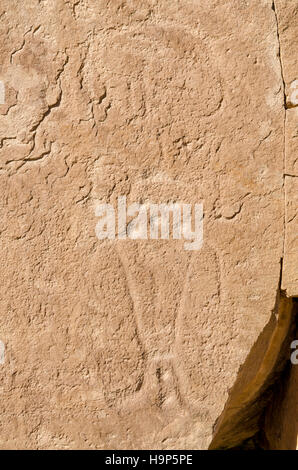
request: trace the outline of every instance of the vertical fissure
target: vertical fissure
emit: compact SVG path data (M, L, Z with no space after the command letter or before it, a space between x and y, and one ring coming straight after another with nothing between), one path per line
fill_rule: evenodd
M284 107L283 114L283 183L284 205L284 215L283 238L282 255L284 258L285 252L285 245L286 223L286 188L285 184L286 172L286 111L287 107L286 102L286 88L285 77L283 65L280 36L280 31L278 17L278 13L276 5L274 0L273 0L272 5L272 11L273 9L276 25L276 32L278 44L278 55L280 67L281 81L282 85L283 101L283 109Z

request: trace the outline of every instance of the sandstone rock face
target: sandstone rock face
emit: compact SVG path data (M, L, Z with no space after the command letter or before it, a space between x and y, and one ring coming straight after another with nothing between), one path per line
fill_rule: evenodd
M0 365L0 448L77 449L208 449L240 372L247 365L253 346L263 342L254 365L245 370L245 387L255 382L275 330L274 357L287 332L278 325L290 325L291 308L280 321L276 305L280 284L281 258L284 258L281 286L288 297L298 296L297 261L297 110L293 93L297 78L297 0L271 1L179 0L31 0L25 3L14 0L2 0L0 8L1 47L0 92L0 219L2 267L0 289L0 338L5 347L5 358ZM137 239L129 235L124 239L97 239L98 203L116 207L121 196L130 204L203 203L203 244L198 250L186 250L183 239ZM267 375L276 364L270 357Z
M292 52L297 50L298 40L298 5L296 0L287 1L276 1L278 7L277 11L277 15L279 26L279 34L281 49L281 60L285 87L286 99L285 128L285 192L286 196L285 201L286 206L285 211L285 223L286 231L285 236L284 267L282 281L282 288L286 290L288 296L298 296L298 244L297 240L298 226L297 212L298 208L297 194L298 160L297 156L298 146L297 142L298 122L298 74L295 56Z

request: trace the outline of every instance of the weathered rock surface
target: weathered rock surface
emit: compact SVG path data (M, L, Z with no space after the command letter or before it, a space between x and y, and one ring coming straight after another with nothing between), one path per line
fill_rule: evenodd
M280 21L286 22L288 11L297 11L297 2L277 2L274 11L271 0L212 1L144 0L31 0L25 3L12 0L2 0L0 7L1 41L1 79L5 86L5 103L0 105L0 221L2 266L0 288L0 338L5 345L5 362L0 367L0 448L205 449L209 446L232 389L255 344L272 325L279 288L281 260L284 256L282 286L289 295L297 295L297 264L291 257L298 254L295 229L296 165L295 149L296 109L284 110L284 97L298 73L286 26L278 31ZM124 196L131 203L182 201L189 204L204 202L204 242L200 251L185 251L182 240L97 240L95 206L100 201L116 205L118 196ZM258 367L245 371L246 380L254 382ZM268 349L260 348L260 364Z
M285 244L282 283L282 288L286 291L288 296L298 296L298 220L297 216L298 206L298 187L297 185L298 169L298 75L296 55L298 44L298 2L294 0L287 1L283 0L279 0L275 3L278 7L276 11L279 25L279 35L281 50L281 58L285 89L286 98L285 127L285 233Z
M298 296L298 220L298 177L289 176L285 176L285 188L286 194L285 199L286 203L285 210L285 224L286 222L284 257L284 266L282 278L282 288L286 291L288 296Z

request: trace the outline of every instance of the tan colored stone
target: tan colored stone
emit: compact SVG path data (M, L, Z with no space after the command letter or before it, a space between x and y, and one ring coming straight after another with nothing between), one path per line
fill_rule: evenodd
M262 448L267 450L271 448L268 444L268 439L264 439L267 429L276 434L279 432L274 425L266 425L265 415L270 416L270 410L282 401L281 396L287 384L285 377L280 374L289 362L291 342L294 327L293 316L298 313L295 302L282 294L277 300L276 309L273 313L269 322L250 352L245 363L241 368L236 382L231 392L223 413L216 427L214 436L210 449L226 449L235 448L258 449ZM295 449L293 442L295 427L291 426L291 433L288 433L288 448ZM293 417L297 410L293 409ZM269 400L269 412L267 408ZM270 443L274 449L273 442Z
M284 99L276 19L271 0L238 1L109 0L31 0L25 4L16 0L2 0L0 8L1 26L1 78L10 92L8 106L0 109L0 217L2 268L0 287L0 337L6 348L5 364L0 366L1 396L0 448L4 448L207 449L212 439L214 427L223 410L232 387L254 344L272 317L280 278L280 260L283 254L284 201ZM98 201L115 204L119 195L126 195L128 203L181 201L191 204L204 201L204 243L201 251L185 251L181 240L97 240L95 230L98 220L94 211Z
M283 72L286 88L287 101L291 103L291 85L298 77L296 53L298 49L298 15L297 0L274 0L275 8L278 21L279 36L281 52L281 59L283 66Z
M285 249L282 282L282 289L286 290L287 295L290 297L298 296L298 178L295 177L285 176L286 202L286 220Z
M285 174L298 177L298 107L292 109L288 109L286 113L286 118L285 147L286 163Z
M286 203L285 224L285 237L284 258L282 278L282 288L286 290L288 296L296 296L298 292L298 263L297 214L298 206L297 191L298 189L297 182L293 177L298 177L298 70L296 56L294 51L297 51L298 43L298 4L296 0L276 0L276 10L279 26L279 37L281 49L281 55L282 67L285 85L286 101L285 132L285 199Z

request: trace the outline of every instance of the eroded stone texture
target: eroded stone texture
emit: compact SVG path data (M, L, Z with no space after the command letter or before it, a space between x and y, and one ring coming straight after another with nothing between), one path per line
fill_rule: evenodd
M287 109L286 115L285 130L286 130L285 137L285 153L286 157L285 168L285 174L288 175L298 177L298 106L293 109ZM297 83L297 91L298 89L298 81Z
M293 178L298 176L298 71L296 55L298 44L298 4L297 0L276 0L276 13L278 24L282 69L284 80L286 100L285 127L285 199L286 203L285 214L285 236L284 259L282 278L282 288L285 289L288 296L298 296L298 242L297 235L298 231L297 218L298 203L297 196L297 192L298 188L297 183Z
M270 318L275 304L283 245L284 209L283 185L284 163L284 97L275 11L270 0L224 1L87 0L32 0L25 5L15 0L2 0L0 10L1 32L1 79L6 85L6 103L0 106L1 253L3 262L0 287L0 336L6 347L6 362L1 367L0 448L203 448L209 448L216 420L221 414L239 370ZM119 195L126 195L128 202L204 201L204 245L199 252L184 251L182 241L99 241L94 233L97 220L94 209L98 200L115 204Z
M282 280L282 288L286 291L288 296L298 296L298 178L290 176L286 176L285 179L286 201L286 222L285 245L284 266Z
M297 0L274 0L273 4L275 8L278 25L278 29L281 53L280 55L283 67L283 73L286 90L287 102L294 105L293 98L291 98L292 92L293 90L292 85L297 78L298 80L297 64L296 53L298 46L298 39L297 35L298 27L298 7Z
M297 312L296 302L282 293L277 296L276 308L273 312L270 321L251 350L249 355L240 370L235 384L231 392L223 413L216 427L214 437L209 449L270 449L266 435L267 427L269 432L278 434L279 430L273 425L271 430L269 423L264 424L266 414L271 415L265 408L274 408L282 399L283 393L287 386L287 382L282 373L290 362L290 352L293 336L296 328L295 319ZM294 437L296 443L296 437L293 433L287 444L291 449ZM292 411L293 423L297 417L295 407ZM291 408L293 404L285 403L285 408Z

